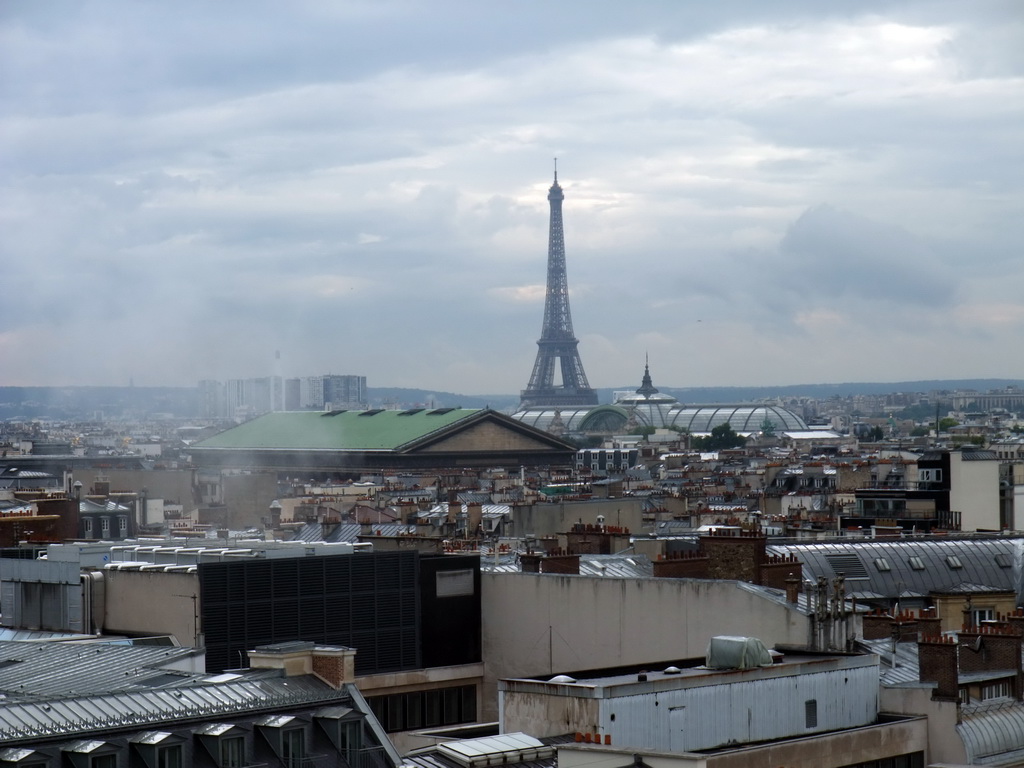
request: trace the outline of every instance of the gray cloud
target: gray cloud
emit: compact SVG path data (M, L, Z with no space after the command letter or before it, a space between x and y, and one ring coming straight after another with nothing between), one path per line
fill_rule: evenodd
M933 376L1024 376L1020 362L1005 357L1024 326L1024 268L1019 263L1024 61L1018 44L1024 23L1013 2L864 2L852 9L804 0L768 4L734 0L718 3L521 3L507 8L454 2L252 3L9 3L0 14L0 230L8 300L0 306L0 351L8 383L193 383L197 378L266 375L279 348L291 375L348 371L366 374L372 384L511 393L525 386L540 329L551 157L561 159L573 315L590 381L599 386L623 385L623 361L650 351L665 386ZM99 341L112 353L97 363Z

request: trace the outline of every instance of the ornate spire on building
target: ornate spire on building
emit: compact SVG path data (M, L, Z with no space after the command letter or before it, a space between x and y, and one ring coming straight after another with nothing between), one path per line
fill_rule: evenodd
M521 392L521 408L533 406L581 406L598 405L597 392L590 388L578 351L578 341L574 336L569 304L562 218L562 203L564 196L557 179L557 163L556 159L554 181L548 193L550 208L549 242L545 307L541 338L537 341L538 353L528 387ZM556 362L560 370L561 384L555 384L555 372Z
M653 386L652 379L649 370L649 359L645 357L645 368L643 377L641 387L636 390L636 394L638 394L648 398L652 395L659 393L659 390Z

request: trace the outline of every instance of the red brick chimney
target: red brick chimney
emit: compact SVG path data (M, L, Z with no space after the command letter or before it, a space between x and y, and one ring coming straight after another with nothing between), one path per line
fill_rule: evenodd
M542 555L535 553L521 553L519 557L521 573L540 573L540 563Z
M250 667L254 669L281 669L286 676L315 675L334 688L339 689L345 684L354 681L355 676L354 669L355 649L339 646L316 646L313 642L295 641L260 646L248 652Z
M540 564L542 573L555 574L573 574L578 575L580 568L580 556L569 554L563 551L558 551L548 555L542 559Z
M862 619L862 632L864 640L886 639L892 636L893 617L881 609L877 609L864 615Z
M765 559L767 537L761 534L741 532L739 536L723 535L707 535L701 537L701 548L709 557L709 578L745 581L756 584L760 584L760 568Z
M918 625L918 633L919 637L934 637L941 634L941 618L938 616L934 607L930 608L922 609L917 619Z
M787 584L790 576L794 576L802 582L802 563L793 555L772 555L764 558L759 566L759 579L757 583L763 586L779 589L788 589Z
M482 528L483 513L481 504L477 502L472 502L467 505L467 535L471 536L475 536L478 530Z
M961 631L958 635L958 658L959 668L963 673L1004 671L1015 676L1014 689L1015 698L1021 698L1022 665L1021 660L1022 636L1010 627L984 626Z
M1012 614L1011 613L1006 616L1006 621L1010 627L1014 627L1018 633L1024 634L1024 608L1017 607Z
M937 637L919 638L918 643L919 667L919 681L924 682L938 683L932 694L932 699L955 701L959 700L957 645L952 637L941 635Z
M699 578L704 579L708 578L709 559L703 552L697 551L687 552L671 552L653 562L653 575L657 577L678 578Z
M567 553L561 550L554 550L550 553L544 555L536 553L525 553L519 555L521 573L570 574L579 574L580 556Z

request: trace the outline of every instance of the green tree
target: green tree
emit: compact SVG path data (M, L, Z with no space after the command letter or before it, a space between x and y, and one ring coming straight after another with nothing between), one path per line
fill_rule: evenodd
M951 428L960 424L957 420L950 417L946 417L939 420L939 432L947 431Z
M871 442L878 442L884 440L885 436L884 429L880 426L874 426L867 434L867 440Z
M910 436L914 437L927 436L929 433L929 428L924 426L916 426L910 431Z
M715 427L711 431L710 435L694 438L691 443L693 448L704 451L714 451L741 447L746 444L746 438L736 433L730 424L726 423Z

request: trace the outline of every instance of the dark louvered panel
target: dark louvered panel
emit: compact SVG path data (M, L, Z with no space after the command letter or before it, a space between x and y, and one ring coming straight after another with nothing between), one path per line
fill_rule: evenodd
M356 674L369 674L381 671L385 671L378 661L377 646L377 633L372 631L355 632L352 637L352 647L357 649L355 664Z
M341 596L328 596L324 609L326 629L331 637L350 634L351 628L350 596L346 594Z
M324 608L324 601L322 595L312 597L305 597L299 601L298 620L298 633L303 639L316 642L326 642L326 612Z
M378 632L376 636L377 662L379 668L383 671L398 670L402 668L402 634L400 630L387 630Z
M341 556L337 557L324 557L324 573L325 593L330 594L348 594L351 578L351 557Z
M232 566L240 570L245 586L247 601L271 598L272 570L272 563L264 560L254 560L245 562L233 563Z
M229 620L229 614L222 609L204 617L203 626L206 636L225 637L229 634L230 625Z
M401 598L402 593L396 591L394 595L389 595L389 599L377 601L376 612L376 623L378 627L382 629L399 627L405 618Z
M244 643L247 634L246 605L240 601L229 605L224 613L228 618L228 638L235 643Z
M199 569L200 597L204 605L216 604L223 605L228 601L227 575L225 569L212 566Z
M378 591L383 592L393 591L398 589L402 575L401 570L401 562L400 553L382 553L382 556L376 563L375 585Z
M420 620L419 555L415 551L264 560L258 559L227 563L205 564L199 569L203 595L202 609L206 634L208 670L217 671L246 664L246 651L263 644L299 640L350 646L357 648L357 668L361 674L420 667Z
M246 598L246 571L242 568L232 568L226 570L226 577L228 598L231 603L243 602Z
M326 592L324 566L322 557L308 557L296 561L298 572L298 577L304 593L308 593L313 590L318 594L322 594Z
M285 603L296 600L299 594L299 576L298 561L293 559L274 561L272 571L272 591L274 602Z
M207 671L221 671L232 667L229 661L230 656L228 646L224 645L211 645L207 644L205 658Z
M308 640L314 639L301 637L299 630L298 613L298 601L279 600L274 603L272 614L274 642L282 642L299 639Z
M405 669L422 667L424 664L420 646L420 633L418 625L403 627L401 654L402 663L401 668Z

